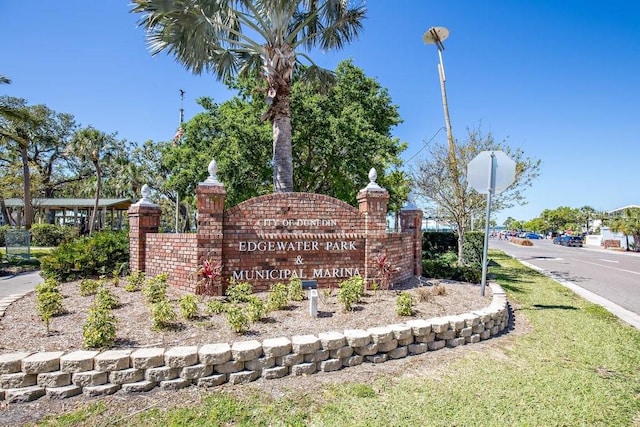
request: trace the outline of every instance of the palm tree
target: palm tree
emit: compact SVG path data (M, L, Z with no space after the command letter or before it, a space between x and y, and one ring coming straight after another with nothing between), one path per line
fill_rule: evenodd
M95 227L95 223L102 183L102 175L103 171L102 164L105 158L113 156L117 149L117 145L114 136L105 134L90 126L89 127L79 130L73 137L67 149L70 155L74 155L82 161L87 161L92 164L96 174L96 183L94 207L91 214L89 225L89 234L93 233Z
M295 68L301 64L300 57L311 63L302 73L301 80L316 81L326 88L333 80L333 72L317 66L305 52L315 48L325 50L340 49L358 36L366 10L363 5L349 7L347 0L174 0L134 0L132 12L144 14L138 25L145 27L151 53L156 54L165 51L175 56L176 60L194 73L212 72L219 81L228 82L232 77L257 76L267 81L266 102L269 106L263 118L271 121L273 132L273 174L274 192L293 192L293 172L290 101L292 78Z
M629 208L624 211L624 215L611 220L610 229L615 232L620 232L624 234L626 239L626 249L629 250L629 241L628 236L632 234L634 241L634 251L640 251L640 209L636 208Z

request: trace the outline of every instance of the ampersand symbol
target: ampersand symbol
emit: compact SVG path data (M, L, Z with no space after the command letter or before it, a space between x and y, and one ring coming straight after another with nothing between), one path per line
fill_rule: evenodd
M302 265L304 262L302 256L298 255L297 257L296 255L295 264L298 265Z

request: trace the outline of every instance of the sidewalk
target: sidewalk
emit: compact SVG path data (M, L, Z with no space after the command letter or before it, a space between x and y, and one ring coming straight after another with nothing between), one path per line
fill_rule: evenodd
M10 304L27 294L33 291L37 285L43 281L39 271L35 271L11 276L0 277L0 316L1 318Z

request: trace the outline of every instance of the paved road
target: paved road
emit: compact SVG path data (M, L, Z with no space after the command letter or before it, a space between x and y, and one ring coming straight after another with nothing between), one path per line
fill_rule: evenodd
M42 277L39 275L39 271L33 272L20 274L13 276L0 276L0 298L12 295L25 293L35 289L35 286L43 281Z
M634 254L615 252L594 248L577 248L554 245L550 240L536 240L533 247L525 247L511 244L505 241L491 240L489 247L499 249L539 270L562 283L571 287L579 288L574 290L596 303L604 306L626 321L640 328L640 254Z

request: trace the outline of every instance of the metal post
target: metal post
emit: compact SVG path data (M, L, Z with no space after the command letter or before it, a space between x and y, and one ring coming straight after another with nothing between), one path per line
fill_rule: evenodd
M481 296L485 296L485 289L488 264L488 251L489 229L490 214L491 208L492 196L495 190L495 179L496 161L495 154L491 152L491 169L488 182L489 186L487 194L487 201L485 223L485 228L483 252L482 269Z

